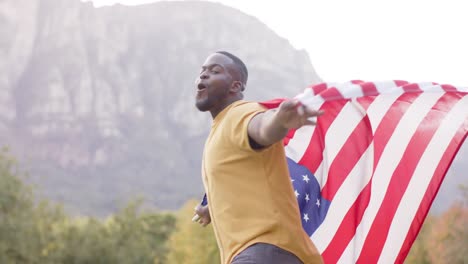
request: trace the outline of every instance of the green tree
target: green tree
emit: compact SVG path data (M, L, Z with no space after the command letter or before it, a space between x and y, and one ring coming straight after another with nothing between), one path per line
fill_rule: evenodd
M425 220L423 225L416 239L413 244L411 249L406 259L405 263L412 264L430 264L431 262L428 254L428 250L426 246L426 242L430 236L430 232L434 225L435 217L430 215L428 215Z
M6 149L0 150L0 263L38 263L41 257L41 253L49 242L50 237L45 231L51 227L51 219L62 217L59 210L52 210L46 203L42 203L35 205L32 194L32 189L28 186L24 184L22 180L26 174L21 172L15 160L11 157Z
M427 240L427 250L431 263L457 263L464 264L468 259L468 229L466 228L468 225L468 208L461 203L457 202L447 211L443 213L434 226L430 233L430 236Z
M182 263L187 264L218 264L220 260L219 252L217 246L214 234L210 224L206 227L202 227L198 224L191 221L194 214L194 208L198 202L191 200L185 204L183 208L179 212L177 216L177 221L176 230L169 239L170 250L168 256L168 264L178 264Z
M151 263L158 264L167 263L166 259L168 251L167 241L175 227L175 217L169 213L140 212L141 201L131 203L117 214L105 220L100 220L92 218L71 218L62 212L61 207L50 204L46 201L35 202L31 188L23 183L23 175L15 162L4 149L0 154L0 263L46 263L113 263L131 264L136 263Z
M406 260L406 263L415 263L419 264L432 263L465 263L468 258L468 229L465 227L468 226L468 198L466 186L460 186L463 195L462 200L456 201L449 209L439 216L428 216Z

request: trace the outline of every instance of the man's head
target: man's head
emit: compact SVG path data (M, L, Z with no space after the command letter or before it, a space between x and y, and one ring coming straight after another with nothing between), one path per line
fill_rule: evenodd
M247 68L243 62L237 57L225 51L219 51L210 55L205 61L196 82L197 87L196 106L200 111L210 111L214 117L227 106L233 102L242 99L248 76Z
M242 92L244 90L245 90L248 78L248 71L246 66L243 61L236 56L228 52L224 51L217 51L216 53L225 55L226 56L230 58L234 62L236 69L236 74L239 74L238 79L242 82L243 86Z

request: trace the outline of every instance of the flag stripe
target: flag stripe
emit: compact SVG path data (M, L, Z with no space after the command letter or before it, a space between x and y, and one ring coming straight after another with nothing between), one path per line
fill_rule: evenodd
M332 204L343 204L343 205L351 203L350 209L344 206L339 208L342 213L347 212L341 220L337 219L338 227L333 234L333 238L321 255L326 261L328 263L336 263L340 258L349 243L355 235L356 229L351 227L356 226L360 223L365 210L369 202L370 196L370 186L369 181L372 176L372 170L373 164L367 164L368 172L363 172L359 164L357 164L354 175L357 175L357 179L348 181L352 183L347 186L343 186L343 190L336 195L342 198L334 200ZM344 190L350 191L355 189L355 195L347 195L348 193ZM368 159L367 155L363 155L364 158ZM347 181L351 178L353 176L348 176ZM370 146L370 150L374 147ZM359 187L364 186L364 189ZM372 153L373 151L367 150Z
M325 222L326 224L321 225L311 239L317 244L324 245L322 250L319 246L318 248L321 253L328 245L328 242L324 243L326 241L330 241L331 239L326 239L330 236L333 236L338 228L344 214L351 206L354 200L350 197L344 196L344 199L339 199L335 198L328 212ZM386 113L390 109L395 106L395 102L398 98L406 102L411 102L416 95L412 94L401 97L397 94L389 96L378 96L374 98L366 97L369 112L375 113L377 114L369 116L369 118L373 126L377 127L382 119L383 113ZM365 186L359 187L355 187L360 185L351 184L348 188L343 188L344 192L349 189L356 189L360 191ZM323 175L325 174L322 169L322 164L317 171L316 175ZM352 219L362 216L358 213L346 216ZM344 237L338 232L337 237L340 238ZM408 105L404 104L402 109L406 109ZM341 133L338 126L336 133ZM335 158L329 156L329 159ZM342 206L334 206L337 204ZM327 217L330 213L331 217ZM339 212L334 212L335 209ZM362 195L369 195L365 193ZM358 166L355 168L359 168L359 164ZM350 211L354 213L356 211ZM337 226L334 229L333 226ZM338 215L341 214L341 217Z
M451 85L450 85L444 84L446 85L441 85L444 90L444 91L449 92L456 92L457 90L457 88Z
M333 160L329 169L327 180L322 189L322 195L325 199L332 200L349 173L355 166L358 161L369 146L372 140L372 136L369 121L367 118L363 118L357 115L357 117L362 118L351 134L343 133L346 128L346 126L340 129L336 128L341 131L340 135L346 136L344 144L341 144L340 140L336 140L338 135L327 135L327 139L330 139L330 143L326 142L325 144L329 146L337 144L342 146L337 153L331 153ZM350 117L345 121L353 121ZM333 174L333 178L329 176Z
M368 110L370 120L373 127L377 127L374 139L374 150L374 170L382 154L384 147L387 143L403 115L411 104L418 96L417 94L404 94L400 96L397 94L392 94L392 96L378 96ZM339 261L341 263L346 263L351 259L355 260L360 252L356 252L353 250L362 246L363 237L362 232L363 226L358 223L352 228L355 235L355 240L338 231L335 235L339 242L339 238L343 238L343 244L348 244ZM355 219L362 219L365 212L360 206L359 210L353 210L356 208L353 208L343 221L346 223ZM367 207L370 201L364 199L371 196L371 181L368 185L364 188L360 197ZM330 250L334 249L336 245L331 243L329 246ZM369 101L369 98L363 98L362 101Z
M406 190L410 179L416 168L416 165L424 152L435 131L427 129L418 129L424 127L434 124L434 119L437 118L437 120L444 116L447 112L429 111L420 122L412 121L419 125L415 132L410 134L411 138L396 168L392 173L387 189L392 191L386 192L381 205L377 214L373 221L372 225L362 249L367 254L361 254L357 261L359 263L375 263L378 259L388 235L388 230L390 226L396 210L401 200L402 196ZM432 106L432 100L440 98L440 94L424 94L418 98L430 98L425 106ZM440 104L437 106L442 107ZM444 100L440 100L439 103Z
M314 95L318 95L319 94L328 88L328 84L326 83L323 83L309 87L312 91Z
M339 223L343 220L343 216L339 217L338 215L343 215L350 208L345 206L353 202L352 197L346 197L342 201L335 198L334 202L329 209L329 214L333 217L331 217L321 225L313 235L312 240L317 243L321 244L325 241L331 241L327 238L334 235L338 227ZM366 100L373 102L369 107L369 112L376 113L375 115L370 115L369 117L373 126L378 126L383 117L382 113L386 113L390 109L395 109L395 104L401 101L394 102L398 99L405 102L411 101L417 95L412 94L410 95L406 95L399 97L398 95L386 96L379 96L375 98L366 97ZM324 175L329 175L323 172L323 165L321 165L317 171L317 176ZM337 127L335 133L342 133L339 126ZM322 250L318 247L320 252L322 252L328 244L328 242L324 245ZM401 109L406 109L409 104L404 104ZM349 218L362 217L360 216L350 215ZM336 203L344 205L340 207L334 206ZM333 213L335 208L340 211L335 214ZM336 228L328 227L328 225L336 226ZM355 188L352 183L350 188ZM325 178L323 184L327 183ZM320 237L320 239L316 239L313 237ZM331 159L335 157L333 156L328 158ZM333 140L333 136L329 139ZM399 120L394 117L394 119ZM383 148L379 150L382 151Z
M359 226L358 225L363 216L365 208L363 205L368 206L371 188L369 182L368 185L363 189L361 194L358 199L360 199L358 204L357 204L349 210L335 236L336 241L332 241L327 249L331 252L337 253L341 253L353 237L356 231L354 228L350 233L347 223L358 220L359 219L355 226ZM379 127L380 122L383 118L383 113L387 113L389 109L395 109L395 106L400 105L402 100L406 102L413 101L417 95L411 94L413 95L405 95L398 97L396 95L389 97L380 96L373 100L367 97L361 101L366 101L373 102L368 109L368 113L375 113L378 115L370 115L369 118L373 126ZM392 112L390 112L393 118L393 122L392 126L386 128L386 131L393 131L403 114L396 115ZM325 255L325 259L333 263L338 260L339 256ZM380 153L373 153L376 159L373 163L377 163L383 149L382 147L375 150ZM381 135L382 128L376 131L376 135ZM399 109L404 110L409 106L405 104ZM381 138L386 142L390 138ZM354 186L350 186L349 188L354 188ZM375 164L371 165L375 168ZM400 99L397 102L396 99ZM348 252L349 255L352 252Z
M380 256L379 262L382 261L383 263L394 262L408 232L413 219L419 206L432 177L427 177L427 175L432 175L437 176L436 170L440 162L444 162L444 157L446 157L445 164L453 158L453 154L446 151L450 146L451 139L455 136L467 118L468 110L468 96L461 100L457 97L450 94L445 94L438 103L438 111L432 111L427 120L433 125L438 127L426 148L410 180L407 188L396 211L388 232L388 236L387 241L391 241L391 243L385 243ZM447 101L454 102L459 101L452 107ZM445 115L444 119L440 119Z
M338 101L333 101L324 103L321 109L327 109L327 114L323 115L318 119L317 124L310 140L311 141L303 141L297 144L302 144L302 148L304 148L303 154L301 158L298 158L298 163L308 168L310 171L315 172L319 166L322 160L322 154L324 147L324 135L326 135L329 128L335 120L335 119L343 108L347 103L345 100L340 100ZM309 142L308 144L304 144L305 142Z
M441 185L442 181L456 154L464 141L466 140L468 128L468 118L464 124L457 131L456 135L453 137L436 170L435 175L432 179L417 211L404 242L400 249L395 263L402 263L408 254L413 243L420 230L432 203Z
M374 140L375 154L374 167L374 175L378 175L378 177L372 177L371 185L372 195L362 221L358 226L354 240L355 247L348 246L346 250L351 250L354 256L359 256L367 235L369 232L374 218L381 204L386 190L390 181L390 177L399 162L412 133L416 130L417 125L430 109L433 103L427 106L427 100L421 98L419 93L408 93L400 96L397 101L393 103L389 110L383 117L375 133ZM372 121L373 115L369 115Z
M320 225L319 227L311 237L319 252L323 252L335 236L335 234L339 227L346 213L352 206L354 201L356 200L360 193L362 188L366 186L372 174L373 163L368 160L372 160L373 148L369 147L358 162L344 182L343 185L342 191L335 196L333 201L330 205L328 212L324 221L325 224ZM367 172L361 169L368 168Z
M467 136L468 124L467 104L456 104L458 99L468 100L468 88L458 87L430 82L410 83L405 81L369 82L355 80L345 83L324 83L306 88L303 93L295 97L303 104L313 108L325 110L325 115L318 118L318 125L289 132L284 141L287 156L313 173L319 185L320 193L305 184L299 190L303 196L317 197L316 205L302 208L298 197L301 214L305 216L303 223L326 263L372 262L403 262L415 238L444 176L463 139ZM430 119L445 117L442 123ZM277 106L285 99L276 100ZM315 220L306 217L313 215Z
M336 87L331 87L327 89L320 93L320 96L326 101L331 101L335 100L344 99L344 98L341 91Z
M360 84L362 91L364 95L369 96L378 95L379 93L379 92L375 84L371 82L368 82Z

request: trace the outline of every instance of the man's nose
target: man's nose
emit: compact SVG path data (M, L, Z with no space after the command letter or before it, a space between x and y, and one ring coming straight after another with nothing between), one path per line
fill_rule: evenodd
M200 75L199 78L202 79L207 79L208 77L208 76L204 70Z

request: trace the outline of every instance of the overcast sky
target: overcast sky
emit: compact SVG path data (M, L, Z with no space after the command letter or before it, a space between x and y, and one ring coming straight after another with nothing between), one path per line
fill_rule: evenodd
M326 81L337 82L358 79L369 81L396 79L411 81L431 81L468 87L468 8L463 5L464 0L428 0L424 1L408 0L307 0L270 1L258 0L219 0L213 2L219 2L236 8L259 19L281 36L287 38L295 47L307 50L313 65L320 77ZM110 5L117 2L128 5L134 5L155 1L147 0L93 0L95 6Z

